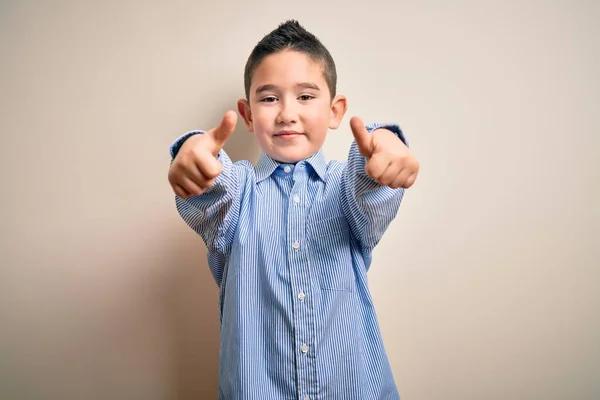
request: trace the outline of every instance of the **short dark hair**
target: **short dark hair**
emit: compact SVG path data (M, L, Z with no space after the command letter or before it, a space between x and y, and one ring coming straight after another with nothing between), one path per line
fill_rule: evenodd
M252 77L253 73L266 56L288 49L307 54L312 60L323 64L323 74L331 94L331 98L335 97L337 76L335 64L331 55L327 49L319 40L316 36L309 32L295 20L289 20L279 25L275 30L263 37L259 43L255 46L246 63L244 75L244 81L246 98L249 100L249 95Z

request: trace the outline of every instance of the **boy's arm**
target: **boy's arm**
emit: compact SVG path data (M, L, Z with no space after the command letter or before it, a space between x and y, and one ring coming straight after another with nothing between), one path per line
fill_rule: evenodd
M357 118L353 118L351 125L355 138L350 149L347 163L343 172L341 186L342 206L351 229L364 251L370 254L397 213L404 194L404 190L413 184L419 169L418 163L407 147L407 142L399 126L394 124L371 124L366 126Z
M202 237L208 249L225 254L229 251L238 220L240 199L240 183L243 179L243 167L234 165L221 146L233 130L236 123L226 116L221 126L209 131L191 131L178 138L170 147L172 159L169 171L169 180L175 193L176 207L183 220ZM224 124L228 126L223 130Z

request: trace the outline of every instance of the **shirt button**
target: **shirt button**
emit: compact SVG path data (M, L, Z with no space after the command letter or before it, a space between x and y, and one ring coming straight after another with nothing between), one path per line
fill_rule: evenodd
M300 246L300 243L297 241L295 241L292 245L293 248L297 250Z
M294 195L293 199L294 203L298 204L299 202L300 204L300 197L298 195Z
M305 344L303 344L300 349L303 354L306 354L308 352L309 348L309 346Z
M284 168L284 172L289 173L291 171L291 167L289 166L285 166Z
M305 293L301 292L298 294L298 298L300 301L304 301L306 296Z

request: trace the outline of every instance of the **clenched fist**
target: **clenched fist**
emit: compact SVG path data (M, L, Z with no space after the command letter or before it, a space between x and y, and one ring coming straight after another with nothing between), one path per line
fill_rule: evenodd
M175 194L183 199L193 196L202 194L213 185L216 179L222 171L222 165L216 157L235 128L237 121L237 114L233 111L228 111L224 116L219 126L202 134L193 135L184 142L169 169L168 178Z
M351 128L361 155L367 158L365 167L367 174L377 181L379 184L395 188L409 188L415 182L419 169L419 163L406 146L394 133L386 129L377 129L369 134L360 118L354 116L350 121Z

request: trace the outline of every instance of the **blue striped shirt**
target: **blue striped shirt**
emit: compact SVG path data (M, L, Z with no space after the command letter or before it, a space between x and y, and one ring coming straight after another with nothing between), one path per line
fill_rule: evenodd
M326 161L321 151L295 164L280 164L262 153L256 166L247 161L232 162L223 150L218 155L224 169L212 187L202 195L183 199L176 196L176 206L183 220L201 236L208 249L208 263L220 291L220 312L221 320L219 376L219 398L228 400L283 399L369 400L400 399L384 347L367 279L373 250L397 212L405 190L381 186L365 173L364 160L353 141L347 162ZM400 128L395 125L373 124L367 126L369 133L380 126L393 131L406 143ZM171 147L172 158L186 137L203 131L191 131L179 138Z

